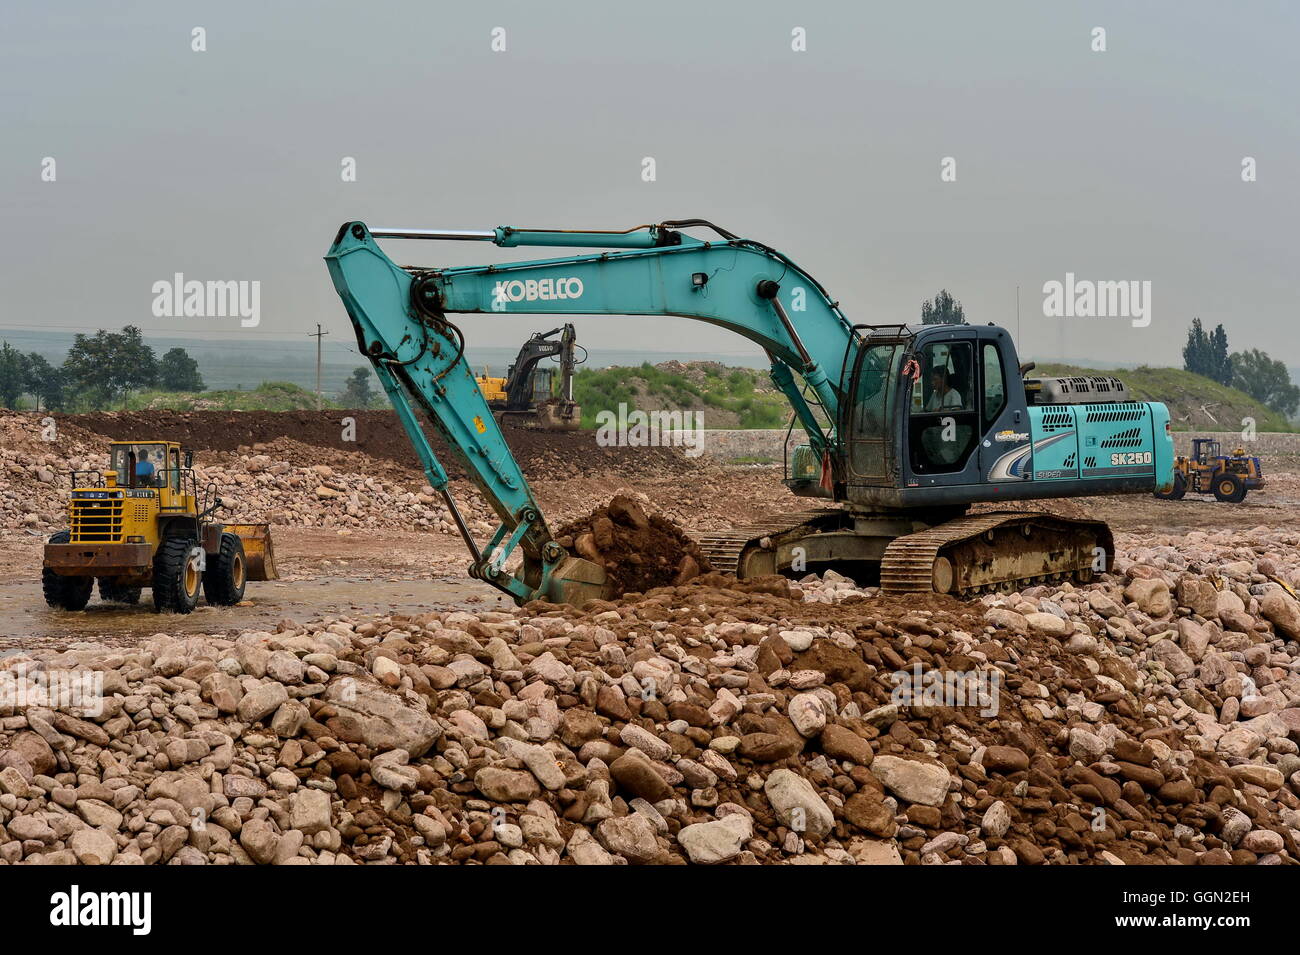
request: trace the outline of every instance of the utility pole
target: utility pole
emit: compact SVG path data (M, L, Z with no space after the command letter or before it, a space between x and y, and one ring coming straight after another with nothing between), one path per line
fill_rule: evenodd
M317 337L316 374L316 409L321 411L322 403L321 380L322 354L322 342L323 336L328 335L329 331L322 331L322 326L317 322L317 333L309 333L309 337Z

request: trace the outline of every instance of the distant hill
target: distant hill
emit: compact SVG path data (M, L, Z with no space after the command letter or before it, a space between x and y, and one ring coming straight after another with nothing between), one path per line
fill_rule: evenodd
M1031 372L1030 376L1053 377L1105 374L1120 378L1136 400L1161 402L1169 407L1173 428L1183 431L1235 431L1243 429L1243 418L1254 418L1256 431L1292 431L1296 430L1286 419L1241 391L1221 385L1202 376L1176 368L1153 368L1145 366L1104 370L1071 365L1041 364Z
M151 409L249 411L256 410L277 411L316 409L315 393L289 382L265 382L255 388L248 390L216 390L200 392L180 392L148 391L131 394L122 410L146 410ZM336 407L335 402L325 399L322 407Z
M183 347L196 361L207 388L249 391L263 382L288 382L315 391L316 342L304 333L302 340L275 339L257 335L216 338L184 337L144 332L145 342L160 356L173 347ZM369 367L368 361L357 353L354 337L336 331L323 340L321 385L325 396L340 393L356 367ZM56 365L61 364L73 342L74 332L61 330L7 329L0 326L0 338L23 352L37 352ZM589 348L583 368L599 368L668 360L679 356L676 352L639 349ZM468 348L466 357L477 375L487 368L494 375L504 375L524 342ZM700 353L688 357L720 360L731 366L767 367L763 353L755 347L752 353ZM543 319L539 318L539 329L545 328ZM372 379L372 387L378 390L377 380Z
M605 410L617 413L620 404L626 405L629 411L693 411L698 413L703 427L711 429L768 429L785 427L790 414L790 407L785 397L776 390L766 370L732 367L713 361L672 361L653 365L647 362L635 367L620 366L598 369L580 369L574 379L574 398L583 409L583 427L597 428L596 415Z

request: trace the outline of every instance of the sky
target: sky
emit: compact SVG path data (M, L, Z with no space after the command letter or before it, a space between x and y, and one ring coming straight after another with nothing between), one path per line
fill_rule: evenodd
M5 0L0 26L0 329L140 326L146 333L275 342L305 336L319 321L335 340L353 337L321 258L343 220L408 227L609 229L696 216L781 249L828 288L854 323L916 321L921 302L945 287L964 303L968 320L1011 328L1024 358L1177 364L1191 317L1227 328L1232 349L1256 347L1298 366L1296 224L1300 206L1300 117L1295 102L1300 5L1278 2L772 2L757 0L610 2L123 2ZM755 347L724 330L678 318L577 317L578 339L589 347L745 355ZM237 318L155 318L153 285L181 272L187 279L260 282L260 324L246 329ZM1044 283L1081 280L1150 282L1150 319L1044 316ZM384 242L400 264L465 265L547 256L550 250L500 250L488 244ZM547 319L490 315L461 321L471 346L517 345ZM342 181L343 158L355 159L356 181ZM643 158L655 158L655 181L642 180ZM1244 158L1254 159L1256 181L1243 181ZM192 50L194 28L205 31L206 50ZM806 35L806 51L791 49L796 27ZM955 161L955 180L943 181L944 158ZM504 29L505 51L491 49L496 28Z

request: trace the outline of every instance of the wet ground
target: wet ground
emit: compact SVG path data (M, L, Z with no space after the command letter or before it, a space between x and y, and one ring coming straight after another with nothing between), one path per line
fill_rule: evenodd
M202 603L189 615L155 613L147 590L137 606L102 603L95 596L83 612L52 610L44 603L39 582L8 584L3 587L6 610L0 617L0 656L8 649L40 647L59 648L73 642L94 641L112 645L134 645L140 638L157 632L180 633L227 634L249 629L271 630L284 618L305 622L325 616L397 613L413 614L445 608L505 609L510 603L482 583L464 578L443 578L394 581L344 577L250 584L245 601L236 607L215 607Z
M85 611L71 612L49 609L42 596L39 573L43 537L9 531L0 540L0 652L27 647L62 647L74 642L97 641L114 645L130 645L156 632L230 634L247 629L273 629L282 618L303 622L326 616L421 612L449 608L497 609L511 606L495 589L465 576L457 540L444 535L403 532L360 533L344 536L327 529L278 529L274 531L280 580L248 583L245 602L235 607L211 607L202 601L191 615L155 614L148 589L136 606L102 603L96 592Z
M43 600L39 581L43 535L12 529L0 531L0 654L28 646L59 647L85 640L128 646L159 631L233 634L245 629L272 629L283 618L304 622L328 616L419 612L447 608L505 609L511 604L494 589L465 575L467 556L458 537L418 531L362 530L344 533L329 528L275 528L274 533L279 582L249 582L244 605L220 608L202 604L192 615L155 614L148 590L137 607L103 604L96 597L83 613L50 610ZM1244 534L1256 526L1295 527L1300 519L1300 467L1274 467L1269 487L1234 505L1192 495L1179 502L1159 501L1145 495L1068 499L1049 505L1067 515L1108 520L1123 549L1125 534L1177 534L1195 530L1235 529ZM656 507L678 506L675 516L691 530L754 519L771 512L801 507L804 502L781 492L780 498L760 492L765 475L737 467L733 480L683 488L680 480L610 481L598 488L593 479L537 488L544 507L551 511L561 499L576 494L605 496L622 483L644 488ZM774 469L769 479L779 488L779 474Z

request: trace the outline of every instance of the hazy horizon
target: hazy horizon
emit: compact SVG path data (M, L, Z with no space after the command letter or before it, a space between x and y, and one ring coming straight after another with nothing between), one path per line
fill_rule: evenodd
M635 6L504 3L488 8L398 2L275 7L236 1L206 10L148 1L119 8L83 3L54 6L22 0L6 5L0 111L7 137L0 155L2 242L0 337L26 329L83 331L137 324L150 336L278 342L302 339L321 321L334 341L354 341L321 259L340 222L459 228L516 226L603 229L696 215L780 248L825 284L854 322L918 321L920 303L945 287L964 303L970 321L1017 327L1024 359L1178 365L1190 318L1225 325L1233 350L1258 346L1290 366L1300 366L1300 342L1288 332L1295 295L1293 223L1300 201L1292 48L1300 13L1278 4L826 4L798 9L770 2ZM681 319L575 317L580 340L590 348L748 354L758 349L726 331ZM261 282L261 324L243 329L237 319L155 319L151 286L179 272L192 279ZM1151 282L1151 325L1138 329L1126 318L1045 319L1042 286L1070 274L1089 280ZM454 265L548 256L550 250L497 250L486 244L385 242L399 263ZM465 315L461 324L472 347L516 347L547 318ZM1243 156L1257 161L1258 182L1241 181ZM943 157L956 159L957 181L940 181ZM806 29L807 52L791 51L792 28ZM491 30L505 27L507 51L491 51ZM656 158L657 181L641 181L644 156ZM1106 28L1106 52L1092 52L1092 28ZM206 29L206 52L191 51L192 28ZM357 181L341 181L343 157L356 159ZM57 180L41 181L44 157L56 159Z

